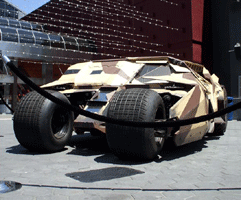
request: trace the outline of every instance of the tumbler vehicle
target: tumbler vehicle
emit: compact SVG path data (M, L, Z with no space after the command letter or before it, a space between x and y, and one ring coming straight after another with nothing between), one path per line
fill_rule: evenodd
M149 122L168 120L189 119L217 111L227 106L227 96L225 88L219 84L219 78L215 75L210 75L209 71L202 65L188 61L184 61L171 57L158 56L160 57L128 57L123 59L92 61L72 65L67 70L58 80L41 86L56 97L68 103L94 113L112 118L130 121ZM65 109L33 91L22 98L14 114L14 129L16 137L21 145L29 150L41 152L55 152L63 149L71 138L73 130L78 134L83 134L87 131L94 135L106 133L107 142L112 152L121 159L152 160L159 154L166 139L171 139L178 146L200 140L207 134L221 135L225 132L227 124L227 115L207 121L178 127L140 128L142 127L125 126L97 121Z

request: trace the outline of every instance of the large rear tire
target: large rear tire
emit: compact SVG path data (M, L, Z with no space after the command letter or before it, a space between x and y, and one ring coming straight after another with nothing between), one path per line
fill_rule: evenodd
M72 135L73 127L74 115L72 111L67 110L60 106L47 99L36 92L29 92L26 96L22 98L14 114L14 118L13 119L15 136L21 145L31 151L42 152L55 152L63 149L69 140ZM65 102L69 103L68 99L62 94L58 92L54 91L49 91L51 94Z
M133 160L151 160L155 158L159 153L164 143L164 139L163 135L157 133L157 131L152 128L145 128L137 127L123 126L107 123L106 126L106 135L108 144L113 153L118 157L122 159ZM107 116L111 118L120 119L129 121L146 122L153 122L158 119L166 119L165 107L162 99L159 94L152 90L137 88L139 89L132 89L122 90L116 93L115 94L109 105ZM161 132L165 131L165 128L157 130Z

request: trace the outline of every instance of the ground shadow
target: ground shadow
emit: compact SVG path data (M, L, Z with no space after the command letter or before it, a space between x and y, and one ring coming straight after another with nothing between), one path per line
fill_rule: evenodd
M99 169L90 170L77 172L67 173L66 176L74 179L78 181L83 182L89 183L107 180L109 180L126 177L145 173L145 172L127 167L123 167L113 166L114 167L110 167Z
M204 139L191 143L182 146L178 146L178 147L174 145L173 141L170 140L166 141L166 142L161 152L161 159L156 159L155 161L157 162L168 161L180 158L180 157L184 157L197 153L201 151L205 148L207 148L207 143L206 139Z
M118 157L111 153L107 154L105 154L95 158L94 160L99 163L108 163L120 165L135 165L144 164L148 163L153 161L152 160L150 161L143 161L127 160L122 160L118 158Z
M181 146L178 147L174 145L173 141L170 140L166 141L166 142L163 149L161 153L162 159L160 160L159 158L158 162L160 162L164 160L168 160L167 161L175 159L182 157L188 156L202 151L204 148L208 148L207 143L207 141L217 140L221 137L217 136L203 136L205 137L201 140L194 142Z
M139 161L121 160L113 154L110 150L108 146L107 141L105 136L93 136L89 133L82 135L73 135L68 145L74 148L66 154L69 154L83 156L98 156L94 160L99 163L109 163L123 165L135 165L147 163L152 161ZM154 160L156 162L161 162L165 160L167 161L183 157L200 152L203 148L207 148L207 141L216 140L220 138L213 136L211 137L204 137L202 140L188 144L179 147L175 147L171 140L166 141L160 156ZM20 145L15 145L17 146L8 147L6 151L8 153L15 154L34 155L45 154L43 153L34 152L26 149ZM62 150L63 152L66 148Z
M207 145L207 141L212 140L217 140L220 138L216 136L211 136L213 137L205 137L201 140L178 147L174 145L173 141L171 140L167 140L160 154L154 161L156 162L169 161L194 154L202 151L203 149L208 147ZM96 158L95 159L96 162L105 163L121 164L126 165L132 165L144 163L149 163L147 162L149 161L144 162L130 161L125 161L121 160L115 156L111 153L109 153L100 156ZM148 162L152 162L153 161L151 161Z
M50 154L54 154L52 153L47 153L49 152L44 153L40 153L35 151L30 151L19 144L19 145L14 146L6 148L7 149L6 152L12 154L16 154L31 155L39 155ZM57 152L60 152L64 151L68 148L65 148L60 151ZM54 153L56 153L55 151Z
M83 156L99 156L94 159L96 162L103 163L121 164L124 165L131 165L143 163L147 163L145 162L129 161L125 161L121 160L112 153L109 148L108 145L105 135L101 136L92 136L92 135L88 133L83 135L78 135L72 136L72 137L69 143L70 147L71 146L75 148L70 152L68 154Z
M6 152L8 153L15 154L19 154L32 155L40 154L36 152L31 152L19 144L19 145L14 146L6 148L7 149Z
M93 136L89 133L85 133L87 134L79 135L73 135L68 145L75 148L70 152L67 154L70 154L84 156L91 156L95 155L106 154L110 153L110 149L109 149L105 135L97 136Z

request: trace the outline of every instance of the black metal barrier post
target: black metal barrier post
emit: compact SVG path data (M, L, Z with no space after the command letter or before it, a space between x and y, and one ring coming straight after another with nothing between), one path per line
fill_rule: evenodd
M46 98L66 108L81 115L91 118L95 120L102 121L107 123L111 123L121 125L127 126L142 127L156 128L159 127L175 127L193 124L213 119L221 116L238 109L241 108L241 102L238 103L219 111L206 115L201 116L194 118L189 119L172 121L167 119L166 121L158 122L145 122L129 121L113 119L105 116L95 114L84 110L79 108L79 107L71 105L60 100L46 91L42 89L34 83L21 72L19 70L11 61L7 56L3 55L2 54L2 58L5 64L23 81L34 90Z

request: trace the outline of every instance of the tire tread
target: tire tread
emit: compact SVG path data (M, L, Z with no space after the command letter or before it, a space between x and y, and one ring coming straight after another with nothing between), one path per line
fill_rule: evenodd
M106 127L107 137L107 141L112 152L116 155L122 159L149 160L154 158L159 152L155 142L154 132L154 128L145 128L135 127L121 126L107 123ZM116 93L113 98L109 105L107 116L112 118L131 121L149 122L155 120L155 116L156 112L157 106L161 104L164 108L163 102L159 94L152 90L138 88L134 89L122 90Z

